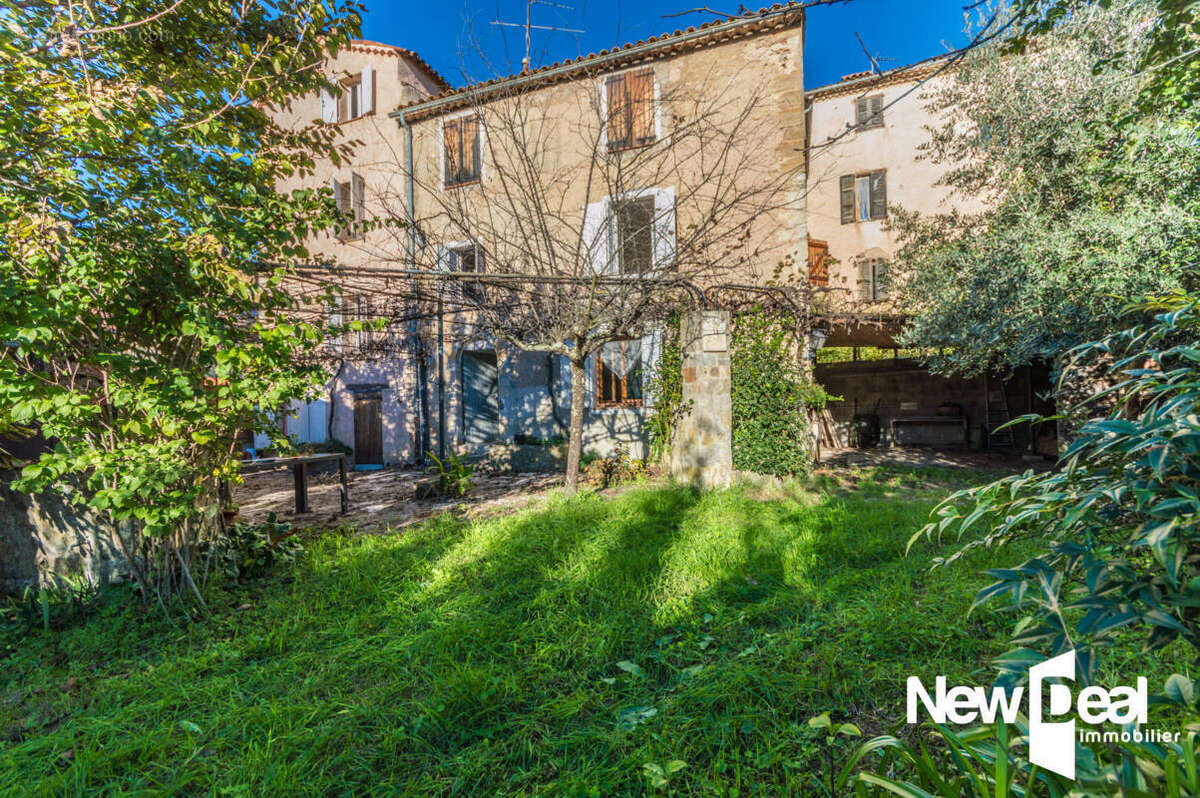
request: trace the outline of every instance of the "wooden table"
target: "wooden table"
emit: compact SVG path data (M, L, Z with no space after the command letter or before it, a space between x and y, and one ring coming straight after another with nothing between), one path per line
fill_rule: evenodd
M301 514L309 512L308 490L308 466L325 462L338 461L339 469L341 514L345 515L348 511L348 483L346 463L346 455L342 453L323 453L290 457L263 458L253 460L239 461L239 471L243 474L257 473L283 467L289 467L293 470L296 513Z

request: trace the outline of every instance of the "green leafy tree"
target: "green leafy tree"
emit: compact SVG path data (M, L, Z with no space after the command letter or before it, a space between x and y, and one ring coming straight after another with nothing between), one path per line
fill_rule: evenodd
M1074 346L1120 328L1123 298L1168 292L1194 283L1200 236L1200 153L1196 138L1196 110L1165 108L1139 113L1137 72L1147 51L1154 10L1147 2L1125 2L1105 8L1086 4L1037 39L1023 55L1008 54L1000 43L973 50L926 99L937 120L924 156L948 167L943 179L958 199L983 200L985 211L925 215L898 209L891 216L901 242L893 275L904 305L914 313L901 338L903 345L941 350L930 362L941 371L975 375L990 367L1016 368L1037 359L1052 359Z
M27 491L57 490L127 530L122 541L145 596L189 587L199 597L188 567L220 477L229 477L238 429L267 430L270 410L313 391L324 375L306 355L326 334L320 327L295 321L284 269L261 266L304 258L303 237L334 222L331 199L316 192L276 193L278 179L311 171L317 155L339 155L332 131L316 123L297 132L276 126L269 111L325 84L316 65L358 30L358 5L299 0L280 2L34 2L7 5L0 33L0 97L6 110L0 117L0 404L0 422L41 429L54 448L24 468L16 485Z
M1137 60L1137 84L1140 90L1139 107L1144 110L1168 107L1194 106L1200 98L1200 4L1192 0L1153 0L1153 13L1148 16L1147 41ZM1069 15L1078 13L1088 6L1111 7L1112 0L1014 0L1014 13L1019 31L1006 43L1009 52L1024 53L1035 39L1051 30Z

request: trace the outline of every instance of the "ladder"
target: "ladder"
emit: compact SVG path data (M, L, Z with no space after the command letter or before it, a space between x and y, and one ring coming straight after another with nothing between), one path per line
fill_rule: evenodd
M991 386L990 377L985 371L985 400L987 443L988 449L1015 449L1016 445L1013 428L996 429L1011 420L1008 405L1005 387L1001 380L997 394L997 398L994 402Z

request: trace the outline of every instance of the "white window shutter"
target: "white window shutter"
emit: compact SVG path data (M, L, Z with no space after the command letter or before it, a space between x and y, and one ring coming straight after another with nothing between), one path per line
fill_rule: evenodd
M368 114L374 112L374 69L370 66L365 66L361 74L361 87L360 114Z
M669 269L674 265L676 247L675 191L673 187L655 189L655 218L653 235L654 263L656 269Z
M321 118L324 123L332 124L336 124L338 120L337 115L337 103L334 97L325 89L320 89L321 111Z
M582 233L583 238L582 247L589 270L596 274L616 274L617 265L612 255L609 209L609 203L605 201L587 204Z
M435 264L435 270L443 272L448 272L452 270L451 253L449 249L443 246L439 245L435 248L436 259Z

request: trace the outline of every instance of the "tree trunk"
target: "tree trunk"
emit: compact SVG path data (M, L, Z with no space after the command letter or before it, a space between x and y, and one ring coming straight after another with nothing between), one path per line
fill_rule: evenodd
M571 402L566 475L565 482L567 489L573 493L578 487L580 460L581 462L584 417L586 400L586 361L572 359L571 364Z

